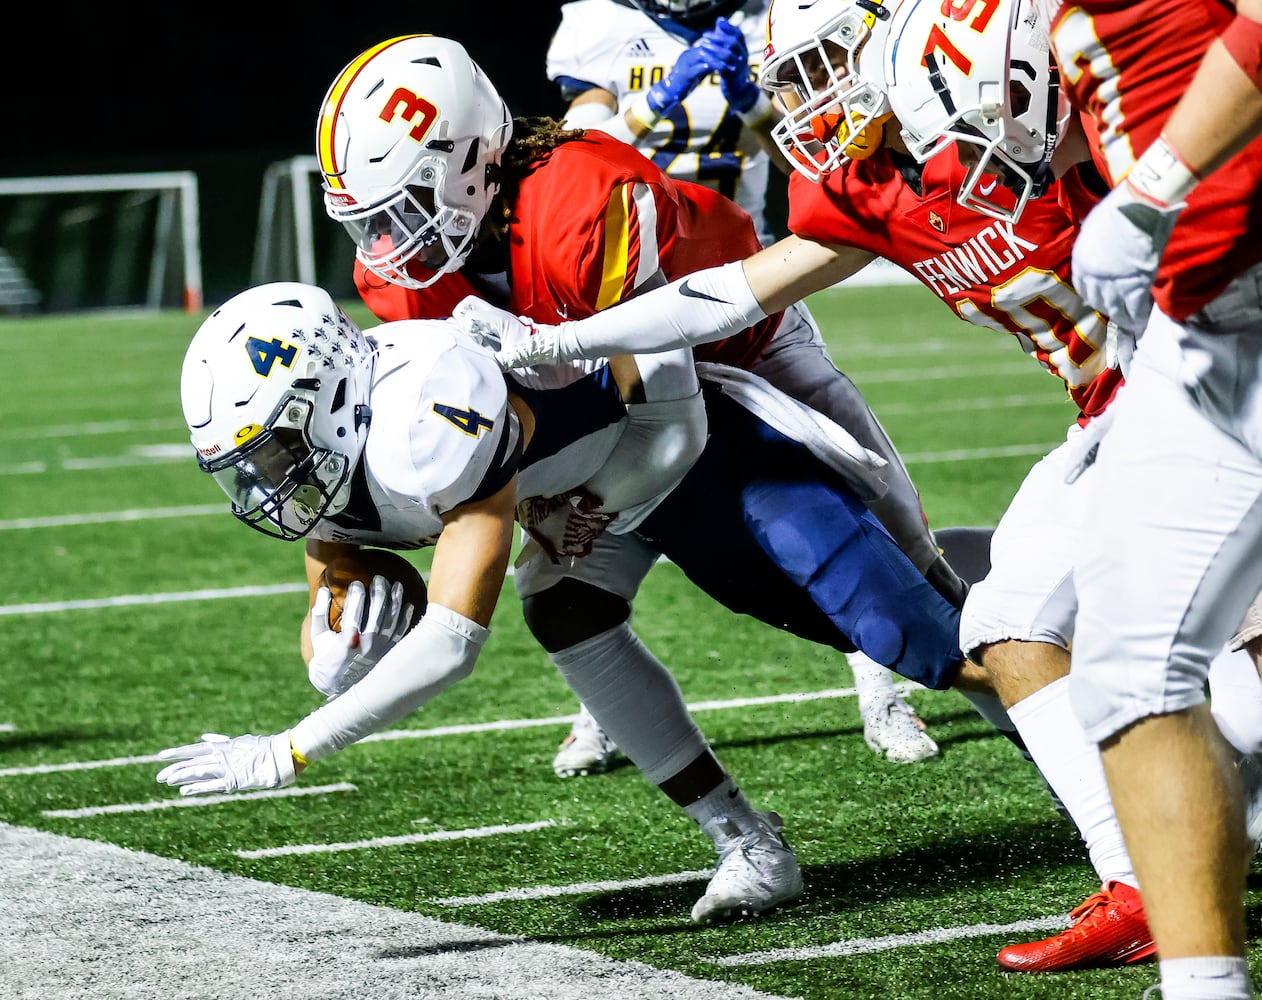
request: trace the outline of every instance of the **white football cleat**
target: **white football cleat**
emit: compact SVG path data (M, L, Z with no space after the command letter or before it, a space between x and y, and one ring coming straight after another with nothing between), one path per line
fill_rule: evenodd
M580 712L553 760L553 770L558 777L566 778L604 773L610 769L618 751L616 744L611 740L584 706L580 706Z
M773 812L734 817L718 816L703 825L702 829L714 842L720 860L705 893L692 908L691 917L695 923L708 924L753 916L796 898L803 892L803 881L795 853L780 833L783 824L780 816Z
M916 714L911 705L892 690L888 695L865 707L863 713L864 739L868 746L879 755L894 763L913 763L930 759L938 754L940 748L925 730L925 724Z

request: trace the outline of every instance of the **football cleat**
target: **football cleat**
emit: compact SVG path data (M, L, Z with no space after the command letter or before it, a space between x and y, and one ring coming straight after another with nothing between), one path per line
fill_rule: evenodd
M604 773L610 769L618 751L616 744L611 740L584 706L580 706L580 711L573 724L570 732L562 743L553 761L553 770L558 777L566 778Z
M925 725L909 704L892 690L888 696L866 707L863 713L864 739L868 746L879 755L893 763L912 763L926 760L938 755L939 747L925 729Z
M803 881L795 853L780 833L783 825L780 815L772 812L736 817L718 816L705 823L701 829L714 841L719 858L716 870L704 894L693 907L691 917L695 923L710 924L754 916L799 897L803 890Z
M1136 964L1152 958L1157 952L1138 890L1123 883L1111 880L1070 913L1071 927L1044 940L1006 946L997 955L998 964L1006 970L1020 972L1054 972L1088 968L1105 968Z

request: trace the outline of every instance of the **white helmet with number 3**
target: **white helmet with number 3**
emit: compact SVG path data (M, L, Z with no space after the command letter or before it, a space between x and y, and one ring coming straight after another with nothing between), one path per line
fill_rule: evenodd
M367 437L370 414L368 399L375 347L322 288L281 281L251 288L228 300L202 323L186 351L181 376L181 402L201 469L212 475L231 500L234 516L265 534L291 541L307 535L321 518L342 512L349 498L351 477Z
M963 207L1006 221L1018 220L1029 198L1041 196L1053 179L1050 159L1071 109L1059 86L1059 73L1051 56L1048 28L1029 0L906 0L899 6L887 37L885 74L892 108L903 129L903 137L912 155L921 163L954 143L968 171L957 197Z
M386 281L411 288L425 288L443 274L459 269L468 255L499 186L498 167L513 130L509 110L484 73L457 41L430 35L411 35L390 39L363 52L344 68L327 92L317 123L317 155L324 178L324 205L329 216L344 225L356 243L358 260ZM415 274L406 265L415 259L424 272Z
M891 20L891 7L882 0L816 0L812 4L791 0L774 0L768 16L767 42L760 74L760 85L775 96L785 113L770 134L791 165L810 180L818 181L848 159L865 159L880 147L883 123L891 116L881 73L884 39Z

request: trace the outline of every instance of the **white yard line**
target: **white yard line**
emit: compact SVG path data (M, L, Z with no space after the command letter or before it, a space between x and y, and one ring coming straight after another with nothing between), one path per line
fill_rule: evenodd
M1022 934L1037 932L1058 931L1070 925L1069 915L1060 914L1041 918L1028 919L1006 924L981 924L936 928L924 931L878 937L843 940L824 945L788 948L718 957L706 960L716 965L734 967L796 961L809 961L871 953L921 945L929 945L977 937Z
M476 895L449 897L427 900L437 905L456 907L560 897L571 895L619 891L699 881L708 881L714 874L713 868L626 880L608 880L577 883L566 885L539 886L512 889Z
M110 512L75 514L0 520L0 531L79 526L97 524L220 515L228 512L224 504L134 509Z
M439 842L478 839L501 835L531 832L558 826L552 819L518 824L504 824L458 830L443 830L407 835L387 836L348 842L317 844L300 844L253 850L234 850L233 854L244 859L253 859L341 852L365 849L373 849L431 842Z
M150 594L125 595L103 598L0 606L0 617L7 616L143 605L148 605L234 598L268 596L308 591L307 583L295 583L261 586L249 586L233 588L217 588L193 591Z
M499 720L483 723L462 724L419 729L388 730L367 736L357 744L374 742L441 737L474 733L504 731L553 726L570 725L576 718L575 714L531 719ZM688 705L690 712L723 710L761 705L796 703L856 696L856 688L849 687L808 692L795 692L773 695L695 702ZM160 762L161 758L154 754L87 761L24 766L0 769L0 778L86 770ZM893 687L901 693L922 689L921 685L911 682L898 682Z
M59 810L43 810L42 816L55 818L85 818L102 815L148 812L176 808L193 808L248 801L299 797L357 790L357 786L346 782L327 785L294 787L245 793L183 797L138 803L126 803L95 807Z

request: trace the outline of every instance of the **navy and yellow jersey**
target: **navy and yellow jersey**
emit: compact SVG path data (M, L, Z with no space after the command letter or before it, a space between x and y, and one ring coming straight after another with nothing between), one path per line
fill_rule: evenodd
M586 90L598 87L614 95L620 111L667 74L687 45L638 9L610 0L575 0L562 6L562 21L553 37L547 55L547 75L559 85L567 101ZM722 95L717 73L709 76L678 107L670 109L638 147L672 178L698 182L736 200L753 218L764 245L772 241L763 215L771 160L749 128L731 111ZM743 30L755 69L766 41L766 3L752 0L729 19Z

